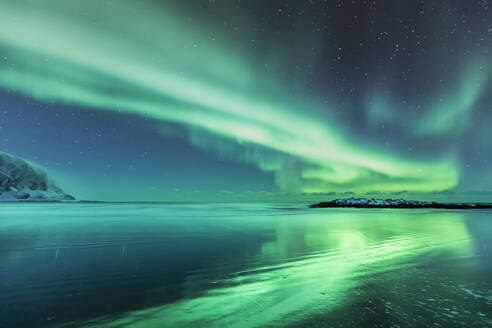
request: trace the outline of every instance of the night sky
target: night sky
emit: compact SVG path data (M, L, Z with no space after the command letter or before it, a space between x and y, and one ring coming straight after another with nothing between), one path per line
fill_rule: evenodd
M485 201L492 199L492 82L489 77L492 69L492 8L487 0L411 1L273 1L210 1L127 1L5 0L0 3L0 150L31 160L45 167L62 189L80 199L124 201L267 200L307 200L354 196Z

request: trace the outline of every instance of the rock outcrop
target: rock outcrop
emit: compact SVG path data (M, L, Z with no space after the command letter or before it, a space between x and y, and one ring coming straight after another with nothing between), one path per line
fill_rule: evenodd
M473 203L442 203L419 201L412 200L396 199L352 198L346 199L337 199L327 202L322 202L310 205L309 208L329 208L342 207L365 208L432 208L455 209L465 209L488 208L492 208L492 205Z

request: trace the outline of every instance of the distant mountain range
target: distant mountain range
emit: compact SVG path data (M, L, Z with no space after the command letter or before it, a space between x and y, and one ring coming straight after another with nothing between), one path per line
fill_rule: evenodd
M25 160L15 156L0 152L0 201L55 201L74 200L74 197L67 194L60 188L55 185L41 169Z
M346 199L336 199L332 201L313 204L308 207L313 208L332 208L341 207L364 208L431 208L454 209L467 209L492 208L492 205L475 203L442 203L421 201L398 199L350 198Z

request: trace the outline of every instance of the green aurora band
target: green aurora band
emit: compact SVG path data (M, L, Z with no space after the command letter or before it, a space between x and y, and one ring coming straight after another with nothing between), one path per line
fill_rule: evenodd
M326 107L282 89L281 79L267 74L225 36L206 25L191 21L170 6L165 10L135 1L120 1L108 4L93 0L78 2L56 0L40 1L19 0L2 3L0 13L0 48L5 59L0 62L0 86L42 101L56 101L88 108L142 116L158 121L178 123L213 140L217 138L234 144L244 150L252 147L270 155L250 156L247 161L266 171L274 171L278 185L283 191L311 193L334 192L406 191L427 192L447 190L458 186L459 168L454 156L417 159L356 140L340 127L334 117L319 119L319 113L327 111ZM466 124L461 118L482 94L488 72L485 66L475 64L465 69L463 83L456 83L455 98L429 112L422 127L413 132L418 135L428 135L456 128L456 124Z

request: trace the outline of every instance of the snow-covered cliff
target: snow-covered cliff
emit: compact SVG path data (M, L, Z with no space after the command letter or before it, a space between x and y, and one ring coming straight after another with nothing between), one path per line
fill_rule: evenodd
M0 201L17 201L21 200L34 201L50 201L73 200L75 199L66 193L61 189L56 186L50 181L45 172L24 160L15 156L0 152Z

